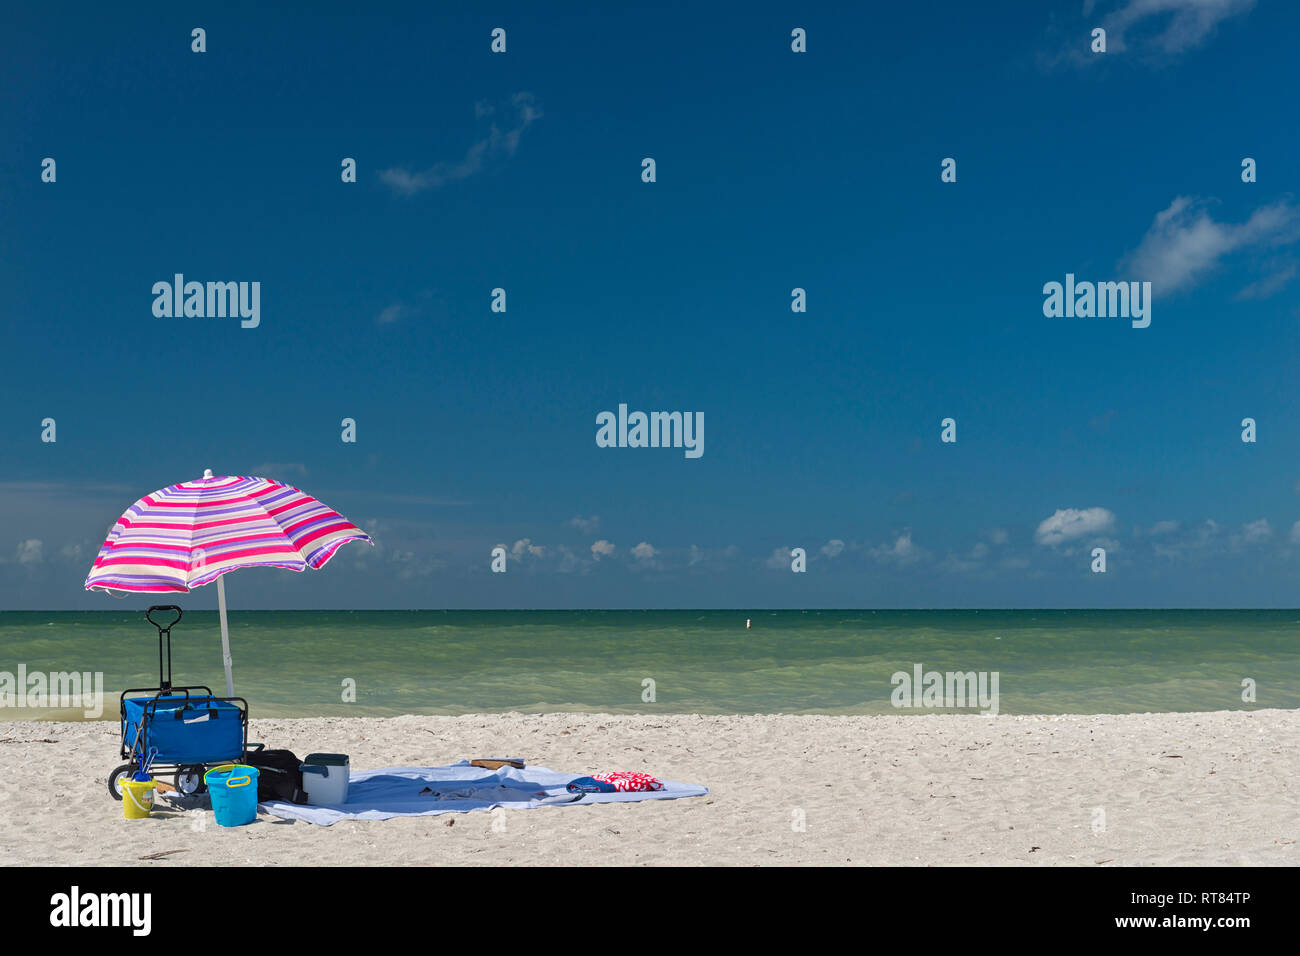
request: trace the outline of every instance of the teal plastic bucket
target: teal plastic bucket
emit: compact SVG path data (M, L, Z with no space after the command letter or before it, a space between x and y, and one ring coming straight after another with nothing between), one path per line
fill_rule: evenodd
M243 765L229 764L213 768L203 776L209 792L213 814L219 826L236 827L251 823L256 819L258 769Z

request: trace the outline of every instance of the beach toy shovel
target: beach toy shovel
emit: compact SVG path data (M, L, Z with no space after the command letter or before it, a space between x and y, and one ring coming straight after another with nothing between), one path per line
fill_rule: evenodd
M123 792L122 806L125 819L143 819L149 817L153 805L154 783L153 779L131 779L121 781Z

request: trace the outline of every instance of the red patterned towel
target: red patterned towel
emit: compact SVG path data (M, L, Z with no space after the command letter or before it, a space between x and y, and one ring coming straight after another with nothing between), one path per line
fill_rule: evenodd
M635 792L656 791L665 789L662 782L649 774L634 772L613 772L592 774L593 779L610 784L619 792Z

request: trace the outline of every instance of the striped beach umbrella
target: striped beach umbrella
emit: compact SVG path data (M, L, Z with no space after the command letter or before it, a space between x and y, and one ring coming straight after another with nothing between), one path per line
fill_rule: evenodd
M227 693L233 697L233 680L223 575L238 568L265 566L301 571L322 568L345 542L358 540L374 543L364 532L318 500L287 484L262 477L214 477L208 469L203 478L168 486L138 500L117 520L100 550L84 585L87 590L138 592L185 592L216 580Z

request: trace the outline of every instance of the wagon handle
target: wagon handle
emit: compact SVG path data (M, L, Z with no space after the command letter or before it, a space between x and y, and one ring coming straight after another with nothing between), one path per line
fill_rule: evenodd
M171 679L171 661L170 630L181 620L182 610L179 606L173 605L160 606L156 605L148 608L146 612L146 619L158 629L159 647L160 689L164 692L169 692L172 686ZM165 625L153 620L152 615L156 611L174 611L176 616L171 622ZM164 672L164 642L166 646L166 668Z
M181 607L174 605L156 605L148 608L146 615L147 621L160 630L168 630L180 621L183 613ZM174 611L176 615L175 619L165 626L154 620L151 614L156 611Z

